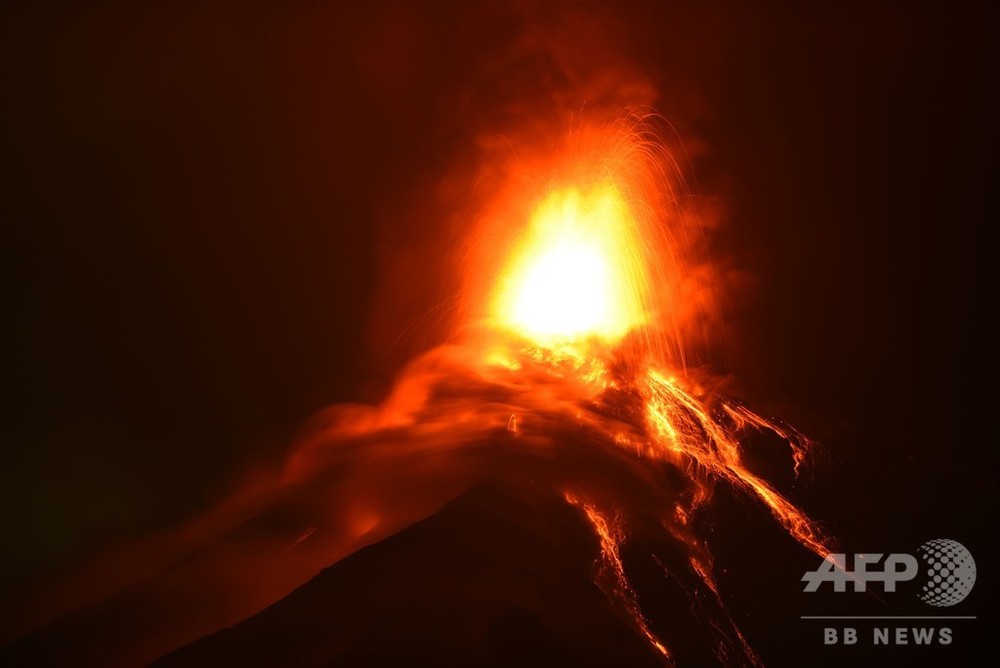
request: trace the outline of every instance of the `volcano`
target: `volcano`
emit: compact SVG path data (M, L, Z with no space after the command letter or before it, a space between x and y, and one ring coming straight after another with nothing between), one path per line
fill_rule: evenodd
M816 445L802 433L727 396L722 381L691 365L687 333L704 325L706 266L691 255L696 234L677 201L678 184L667 177L672 159L645 117L627 116L609 123L578 124L562 148L534 165L535 186L515 177L467 248L466 283L455 337L412 361L379 406L338 405L314 419L282 468L247 483L227 500L187 525L105 558L77 577L76 594L62 600L67 614L10 646L4 657L21 664L161 665L272 664L397 664L415 657L435 665L759 665L762 659L736 619L718 556L727 552L726 539L714 537L716 521L725 522L745 564L748 545L772 540L797 555L828 555L834 540L790 499ZM769 528L731 517L727 500Z

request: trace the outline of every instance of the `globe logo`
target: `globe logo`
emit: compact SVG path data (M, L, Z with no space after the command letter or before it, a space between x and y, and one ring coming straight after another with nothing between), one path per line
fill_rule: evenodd
M976 578L976 565L971 553L961 544L956 541L948 539L935 539L926 542L917 549L926 566L926 580L919 595L924 602L937 607L951 606L959 603L966 598L974 586Z

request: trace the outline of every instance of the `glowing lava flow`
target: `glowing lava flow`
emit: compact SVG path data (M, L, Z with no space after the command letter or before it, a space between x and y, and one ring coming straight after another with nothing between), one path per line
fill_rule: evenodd
M591 504L582 502L568 492L565 497L570 504L581 507L600 540L602 565L602 569L596 583L608 597L617 600L640 632L656 650L669 659L670 654L666 647L651 631L639 605L636 595L626 575L618 547L624 539L624 533L617 522L612 522Z
M705 408L693 397L657 371L648 371L646 385L648 418L655 438L653 442L669 453L684 455L715 475L754 494L765 503L775 517L799 543L819 555L824 556L830 552L827 540L813 522L762 479L748 470L743 463L736 431L745 424L773 431L776 435L787 438L786 432L746 409L723 403L722 408L726 415L743 417L744 422L736 422L736 428L728 428L710 417ZM801 445L796 441L791 441L796 463L802 458Z

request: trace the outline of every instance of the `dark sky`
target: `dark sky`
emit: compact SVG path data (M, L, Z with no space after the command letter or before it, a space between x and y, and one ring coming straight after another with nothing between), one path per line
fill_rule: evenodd
M524 11L496 3L473 5L379 3L349 11L332 2L147 7L126 3L69 7L9 2L0 18L0 156L7 279L6 416L0 479L3 535L0 595L16 580L64 567L99 545L168 524L224 495L242 471L279 462L299 426L314 411L335 401L377 401L398 363L435 340L432 315L458 286L434 262L457 237L455 219L469 195L440 183L466 159L477 136L510 123L509 104L544 105L548 61L498 57L524 32ZM825 8L692 2L621 5L608 29L623 49L616 57L643 72L661 93L657 106L690 144L696 191L725 211L715 245L756 280L728 317L729 363L744 399L780 409L824 442L832 456L817 476L814 508L860 541L905 522L921 540L947 532L969 545L988 544L992 529L974 515L994 493L992 312L995 280L997 22L992 3L841 3ZM384 276L398 276L400 258L410 258L411 282L386 286ZM584 2L566 15L603 17L608 11Z

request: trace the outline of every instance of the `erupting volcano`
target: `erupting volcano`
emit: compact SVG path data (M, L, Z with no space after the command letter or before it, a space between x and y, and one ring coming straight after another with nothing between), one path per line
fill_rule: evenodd
M545 665L718 663L758 665L762 661L727 609L714 560L711 534L741 531L720 522L708 532L702 519L720 491L770 517L806 550L826 556L832 540L787 497L787 483L768 481L752 446L761 444L795 476L808 462L812 442L789 425L762 416L718 391L721 384L692 362L687 341L704 335L704 286L694 287L700 235L685 222L684 186L672 157L654 130L655 118L630 116L607 123L578 121L554 150L536 158L523 154L468 238L459 325L451 341L413 360L381 406L334 406L315 420L282 473L254 483L191 525L94 565L86 574L120 592L91 609L41 629L7 650L16 656L55 655L128 664L162 658L163 665L216 664L274 656L291 665L351 665L418 655L439 665L526 665L519 643ZM655 591L645 591L633 575L636 569Z
M469 366L491 386L512 392L494 419L516 435L513 447L536 448L552 438L555 424L579 428L579 436L564 440L597 443L606 471L615 463L636 477L618 491L614 483L570 472L549 480L570 504L581 509L599 541L601 566L596 582L642 638L669 661L671 643L651 630L619 554L620 543L629 540L629 526L656 527L684 547L688 569L723 610L709 549L691 524L700 506L710 503L713 483L721 481L759 501L800 545L824 557L831 549L830 541L816 525L746 463L743 450L747 431L765 431L787 443L796 474L812 443L793 428L767 420L738 402L710 394L684 370L684 322L675 286L685 283L684 248L676 241L675 196L679 186L669 184L671 158L641 119L585 129L574 135L566 164L556 162L556 176L545 181L549 189L533 206L525 229L516 233L490 300L484 342L490 354ZM720 637L716 658L732 660L736 650L751 664L758 659L732 622L715 627ZM638 488L651 495L641 506L628 507ZM681 480L671 479L671 470L684 472ZM657 559L668 577L672 570Z

